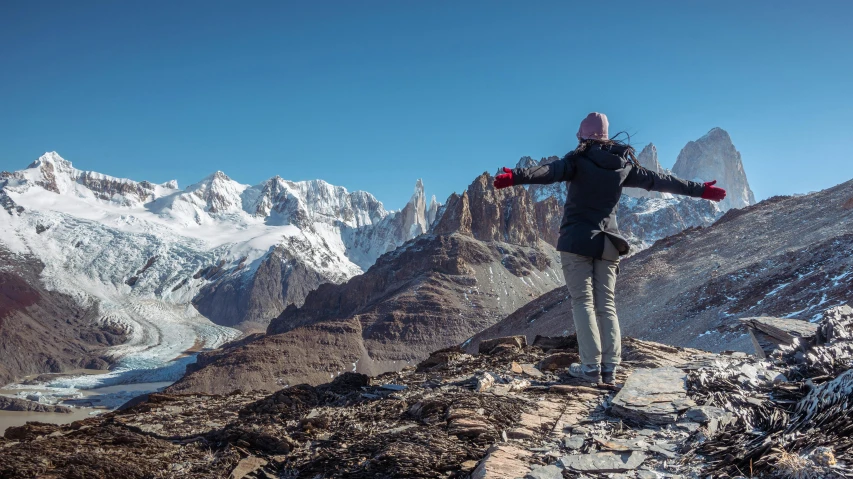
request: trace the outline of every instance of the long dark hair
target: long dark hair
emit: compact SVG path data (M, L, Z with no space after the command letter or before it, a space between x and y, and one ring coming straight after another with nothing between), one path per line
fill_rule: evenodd
M582 154L591 146L595 144L610 147L617 146L622 151L622 155L637 168L641 166L636 156L636 151L630 144L630 134L623 131L618 133L609 139L605 140L591 139L580 139L578 146L574 151L569 153ZM624 135L625 141L619 138Z

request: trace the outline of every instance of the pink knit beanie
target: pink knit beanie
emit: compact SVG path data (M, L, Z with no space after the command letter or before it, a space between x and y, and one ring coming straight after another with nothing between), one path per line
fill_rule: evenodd
M596 112L592 112L581 123L577 135L579 140L591 139L596 140L605 140L609 139L608 132L609 123L605 114Z

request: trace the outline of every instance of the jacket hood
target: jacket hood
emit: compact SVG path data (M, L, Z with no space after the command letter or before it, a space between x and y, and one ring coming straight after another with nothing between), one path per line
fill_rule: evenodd
M613 170L624 168L627 163L625 156L628 147L616 144L612 145L593 144L582 154L589 159L599 167L604 169Z

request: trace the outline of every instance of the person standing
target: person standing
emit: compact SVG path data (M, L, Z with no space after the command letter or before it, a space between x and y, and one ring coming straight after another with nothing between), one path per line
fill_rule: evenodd
M571 297L572 312L578 339L580 363L572 364L568 370L571 376L594 382L613 383L615 371L621 361L621 335L615 303L615 289L620 257L628 254L630 246L618 230L616 213L623 186L701 198L718 202L726 197L725 190L715 186L716 181L698 183L651 171L639 165L634 149L628 144L608 135L609 121L604 113L592 112L583 120L577 133L578 147L558 161L529 168L506 169L494 179L494 188L505 188L515 185L569 182L568 191L557 244L566 285Z

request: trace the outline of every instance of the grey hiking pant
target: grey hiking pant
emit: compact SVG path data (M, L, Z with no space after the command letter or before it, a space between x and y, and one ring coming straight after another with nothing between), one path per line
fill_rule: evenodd
M612 370L621 362L621 342L620 329L615 304L615 286L618 268L618 260L614 261L583 256L561 251L562 268L567 288L571 297L572 312L578 340L580 360L587 370L596 369L602 364L604 370Z

